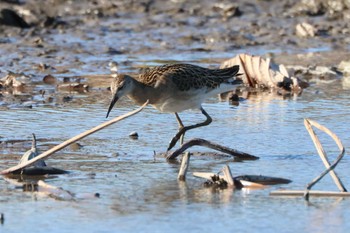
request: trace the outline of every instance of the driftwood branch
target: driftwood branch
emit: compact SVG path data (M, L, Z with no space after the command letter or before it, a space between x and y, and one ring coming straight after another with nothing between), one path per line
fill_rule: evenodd
M12 167L8 169L1 171L0 174L2 175L18 171L19 170L31 165L40 160L46 158L56 152L83 138L96 132L102 129L115 123L131 116L141 111L148 104L147 100L142 106L135 110L106 122L99 125L76 136L56 146L28 161Z
M243 152L241 152L212 142L202 139L198 138L194 138L186 142L178 149L171 153L167 156L167 160L171 160L174 159L189 148L193 146L202 146L210 148L233 156L243 160L256 160L260 158Z
M308 193L311 188L329 172L338 188L341 192L347 192L347 190L334 170L333 170L341 160L345 154L345 150L339 138L332 132L327 128L321 125L316 122L309 119L305 119L304 122L305 126L311 137L314 143L318 153L324 164L326 168L327 169L323 172L310 183L307 185L305 194L305 198L308 199ZM330 164L330 163L326 154L317 136L312 128L312 126L313 126L328 134L336 143L340 151L340 153L337 158L333 164Z

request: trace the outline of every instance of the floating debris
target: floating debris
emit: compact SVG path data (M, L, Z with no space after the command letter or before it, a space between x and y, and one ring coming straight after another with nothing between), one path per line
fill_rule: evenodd
M19 75L12 72L9 72L4 78L0 79L0 89L13 88L20 88L24 87L25 84L23 82L19 81L16 79Z
M39 155L39 150L38 152L36 141L36 137L34 133L31 135L33 136L32 143L32 148L25 153L21 158L19 164L23 164ZM44 160L39 160L32 165L35 167L45 167L47 166Z
M236 188L255 188L253 189L260 188L265 188L269 185L287 184L293 181L282 178L266 176L258 175L244 175L233 177L230 169L227 165L222 169L223 175L219 175L219 173L215 174L216 173L202 172L194 172L193 175L194 176L202 178L207 179L206 185L214 185L214 187L218 185L218 187L225 188L229 187Z
M305 23L296 24L296 35L300 37L313 37L315 36L317 31L315 27L308 23L303 22Z
M57 86L59 90L69 91L86 92L88 91L89 86L86 84L78 83L74 82L72 83L68 83L58 84Z

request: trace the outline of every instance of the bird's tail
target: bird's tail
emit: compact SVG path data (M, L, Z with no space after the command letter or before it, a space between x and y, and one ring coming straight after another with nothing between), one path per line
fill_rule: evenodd
M234 77L237 76L239 69L239 65L236 65L234 66L222 69L218 69L212 70L214 75L220 77L224 79L229 79Z

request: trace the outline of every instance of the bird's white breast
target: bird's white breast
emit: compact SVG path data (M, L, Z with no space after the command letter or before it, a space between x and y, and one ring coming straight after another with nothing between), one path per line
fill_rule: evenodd
M188 91L175 91L171 92L171 91L167 94L163 95L160 100L153 104L152 103L153 107L162 112L179 112L190 109L200 109L201 105L206 99L217 95L218 94L236 89L234 85L225 84L221 84L218 88L212 89L205 88L199 89L191 89Z

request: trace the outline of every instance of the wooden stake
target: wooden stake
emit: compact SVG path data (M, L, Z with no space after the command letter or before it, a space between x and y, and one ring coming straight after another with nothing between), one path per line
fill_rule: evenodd
M234 182L231 171L228 165L225 165L223 169L222 168L224 179L227 183L229 187L234 187Z
M142 106L135 110L106 122L99 125L76 136L68 140L67 140L60 144L37 156L34 158L24 163L17 165L5 170L1 171L0 174L3 175L13 172L17 171L33 164L39 160L42 159L46 158L52 154L58 151L79 140L100 130L117 122L127 118L141 111L148 104L147 100Z
M186 174L189 166L190 158L190 153L188 152L186 152L182 158L182 160L180 170L178 176L178 180L183 181L187 180L186 179Z

